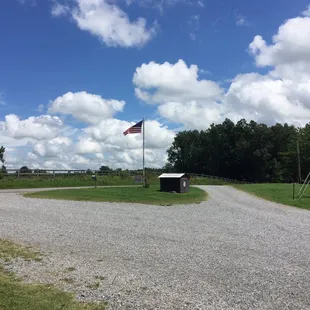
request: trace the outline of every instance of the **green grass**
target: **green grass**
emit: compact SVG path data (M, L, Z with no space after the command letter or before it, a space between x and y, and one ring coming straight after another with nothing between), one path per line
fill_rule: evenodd
M190 184L193 185L225 185L230 184L221 179L214 178L200 177L194 177L190 179Z
M59 290L52 286L39 284L40 285L32 284L27 284L22 282L11 273L6 272L0 264L0 309L3 310L58 310L102 310L106 309L106 305L102 304L81 303L74 300L73 294L67 293Z
M73 175L61 176L56 175L55 179L52 175L46 176L21 176L19 179L15 176L7 176L1 179L0 180L0 189L9 189L32 188L66 187L94 186L94 182L91 175L75 175L71 174ZM114 176L98 176L97 183L98 186L119 185L137 185L134 181L134 177L122 176L124 177ZM220 179L212 178L204 178L194 177L189 181L193 185L220 185L229 184ZM149 180L152 185L159 185L159 181L156 175L149 176Z
M51 285L33 284L25 284L12 273L5 271L4 267L0 263L0 309L3 310L82 310L103 310L106 308L106 304L81 303L74 300L74 295L60 290ZM30 249L6 240L0 239L0 259L5 261L15 258L20 257L27 260L38 258L39 253Z
M174 193L160 192L157 186L152 186L148 188L139 187L123 188L119 187L115 188L80 189L60 190L56 190L25 194L26 197L37 198L59 199L64 200L91 201L123 202L148 204L163 205L183 204L192 203L197 203L205 200L207 195L205 191L199 189L194 187L190 187L190 192L181 194Z
M32 247L27 247L21 246L13 242L8 240L0 239L0 259L5 260L3 261L8 261L12 259L20 257L27 261L30 260L40 261L42 259L41 256L42 256L39 252L32 249L30 248Z
M42 176L36 177L21 177L19 178L10 176L2 179L0 179L0 189L8 189L31 188L38 188L61 187L72 187L91 186L95 185L94 181L90 175L71 175L66 176L57 176L54 178L51 176L46 177ZM133 177L128 177L124 178L116 176L98 176L97 183L98 186L117 185L135 185ZM151 183L152 181L155 179L151 179Z
M271 184L254 184L234 185L235 188L242 190L255 195L264 199L280 203L291 206L293 206L310 210L310 185L308 188L303 197L304 198L293 200L293 184L275 184L269 183ZM295 186L295 197L296 197L301 186L297 184Z

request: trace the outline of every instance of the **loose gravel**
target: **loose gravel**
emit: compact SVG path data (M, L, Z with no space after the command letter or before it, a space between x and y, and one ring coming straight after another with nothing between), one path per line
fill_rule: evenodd
M46 254L41 262L26 262L20 259L7 264L6 268L15 272L29 282L55 283L66 290L75 292L78 299L88 301L108 301L111 309L170 309L237 310L241 309L304 310L310 309L310 212L265 201L229 187L219 186L199 186L209 192L209 200L200 204L167 207L118 203L104 203L46 200L26 198L17 193L0 192L0 238L6 238L36 246Z

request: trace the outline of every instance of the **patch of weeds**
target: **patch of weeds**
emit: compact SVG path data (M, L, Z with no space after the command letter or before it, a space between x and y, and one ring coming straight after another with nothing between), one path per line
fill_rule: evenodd
M98 289L100 286L100 282L98 281L95 282L91 284L88 284L87 287L91 289Z
M74 267L68 267L66 270L66 271L71 272L76 270L76 268Z
M60 279L60 280L69 284L73 284L74 283L74 279L70 278L66 278L68 277L64 278Z
M33 259L34 261L38 262L42 262L42 258L41 257L37 257Z
M101 280L101 281L105 279L105 277L103 276L95 276L95 279L100 280Z
M2 259L7 262L15 258L21 258L27 261L33 260L38 261L42 261L42 254L39 252L34 250L30 247L26 247L21 245L19 245L9 240L1 239L0 240L0 259Z

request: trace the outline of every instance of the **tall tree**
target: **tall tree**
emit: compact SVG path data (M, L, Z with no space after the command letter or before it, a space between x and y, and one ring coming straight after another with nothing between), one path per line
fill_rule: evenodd
M112 169L108 166L102 166L98 169L101 171L105 172L112 171Z
M4 157L5 149L2 145L0 148L0 162L4 163ZM1 177L6 174L7 174L7 171L5 166L3 164L0 171L0 177Z
M3 164L4 162L4 157L5 149L2 145L0 148L0 160Z
M300 147L300 155L301 171L301 176L303 181L307 176L310 171L310 123L305 126L305 127L300 129L299 133Z
M33 173L31 172L33 171L26 166L22 166L19 170L20 173Z

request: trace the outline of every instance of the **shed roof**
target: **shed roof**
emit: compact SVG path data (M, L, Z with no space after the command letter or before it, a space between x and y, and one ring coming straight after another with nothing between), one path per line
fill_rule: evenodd
M161 174L158 178L181 178L186 174L184 173L165 173Z

